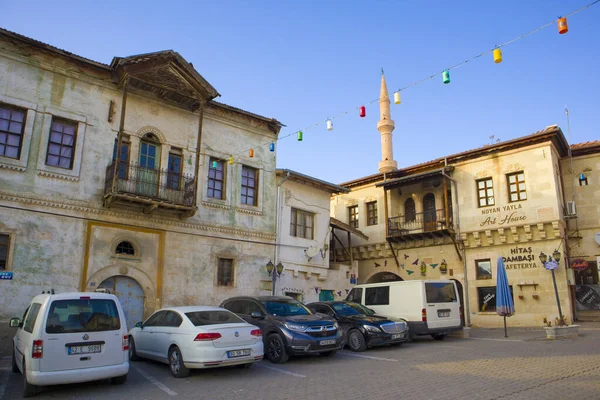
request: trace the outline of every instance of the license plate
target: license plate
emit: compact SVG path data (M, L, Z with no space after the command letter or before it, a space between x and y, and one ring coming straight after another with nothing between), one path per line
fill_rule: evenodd
M241 349L243 350L238 350L228 351L228 358L233 358L237 357L250 356L251 354L251 350L249 349Z
M319 345L322 346L329 345L333 345L337 342L333 339L329 339L331 340L323 340L319 341Z
M402 338L403 336L403 334L393 334L391 337L392 340Z
M70 346L68 349L68 354L71 355L85 354L96 353L100 353L101 351L101 346L99 343L98 345L94 345L74 346Z
M438 316L441 317L450 317L450 312L438 312Z

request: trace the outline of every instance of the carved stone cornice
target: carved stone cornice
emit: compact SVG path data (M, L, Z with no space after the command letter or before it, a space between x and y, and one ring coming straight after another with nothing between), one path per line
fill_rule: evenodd
M263 212L259 210L254 210L238 207L235 209L239 212L257 216L263 216Z
M466 248L474 248L505 244L523 243L542 240L556 240L562 237L562 230L561 226L565 223L558 220L554 221L531 224L526 224L504 228L500 228L477 231L461 232L461 238Z
M38 175L43 177L59 179L74 182L79 182L79 177L65 175L47 171L43 170L37 170Z
M0 201L12 202L36 206L53 208L105 217L112 217L132 222L139 222L140 228L143 223L154 225L154 227L159 226L179 227L197 231L218 233L224 235L248 237L272 241L276 241L276 236L271 234L255 231L249 231L240 229L202 224L188 221L182 221L178 219L161 218L154 216L148 216L147 214L122 211L117 211L100 207L96 207L87 202L75 200L63 200L59 201L39 196L33 195L23 196L18 194L0 191Z
M0 161L0 169L5 169L20 172L24 172L26 171L26 167L23 167L9 164L1 163Z
M215 202L202 201L201 204L206 207L218 208L219 209L230 210L231 208L232 207L226 204L214 203Z

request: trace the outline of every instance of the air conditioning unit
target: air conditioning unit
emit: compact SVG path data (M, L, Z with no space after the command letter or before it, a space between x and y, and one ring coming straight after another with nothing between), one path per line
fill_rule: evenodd
M576 209L576 205L574 201L571 201L567 202L567 216L575 216L577 213Z

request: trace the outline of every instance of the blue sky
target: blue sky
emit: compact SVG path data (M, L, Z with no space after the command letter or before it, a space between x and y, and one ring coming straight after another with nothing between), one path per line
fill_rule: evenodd
M319 122L319 127L305 130L302 143L292 136L277 142L277 165L337 183L376 173L381 156L380 137L377 129L378 103L367 105L367 118L359 118L357 107L378 98L382 67L392 92L503 43L592 2L584 0L429 1L360 1L350 0L260 1L180 1L158 2L140 1L55 1L1 2L0 7L0 26L100 62L110 63L111 58L168 49L179 51L222 95L219 101L284 122L281 137ZM490 136L503 141L529 134L556 123L568 134L564 106L569 106L572 143L599 140L600 48L600 3L568 18L569 32L559 36L556 24L503 48L504 62L495 65L490 54L451 71L451 84L443 85L441 75L402 92L402 105L392 105L392 117L397 125L393 135L394 155L400 168L491 143ZM325 120L346 111L350 113L334 120L334 131L326 131Z

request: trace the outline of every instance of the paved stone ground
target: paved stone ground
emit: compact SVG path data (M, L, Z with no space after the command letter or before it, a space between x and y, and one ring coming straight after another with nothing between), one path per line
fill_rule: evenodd
M232 368L195 371L186 379L171 378L166 365L146 361L133 363L127 384L115 387L102 382L44 388L38 399L182 399L293 399L297 398L326 399L389 398L442 400L462 398L487 400L508 399L600 399L600 324L582 325L579 338L550 341L545 339L543 331L536 329L509 329L507 339L501 329L472 329L470 339L447 338L444 342L422 337L405 346L377 348L363 353L340 352L334 358L314 357L293 358L286 364L276 365L263 361L248 371ZM17 399L21 397L21 376L10 372L10 359L3 359L0 363L0 400Z

